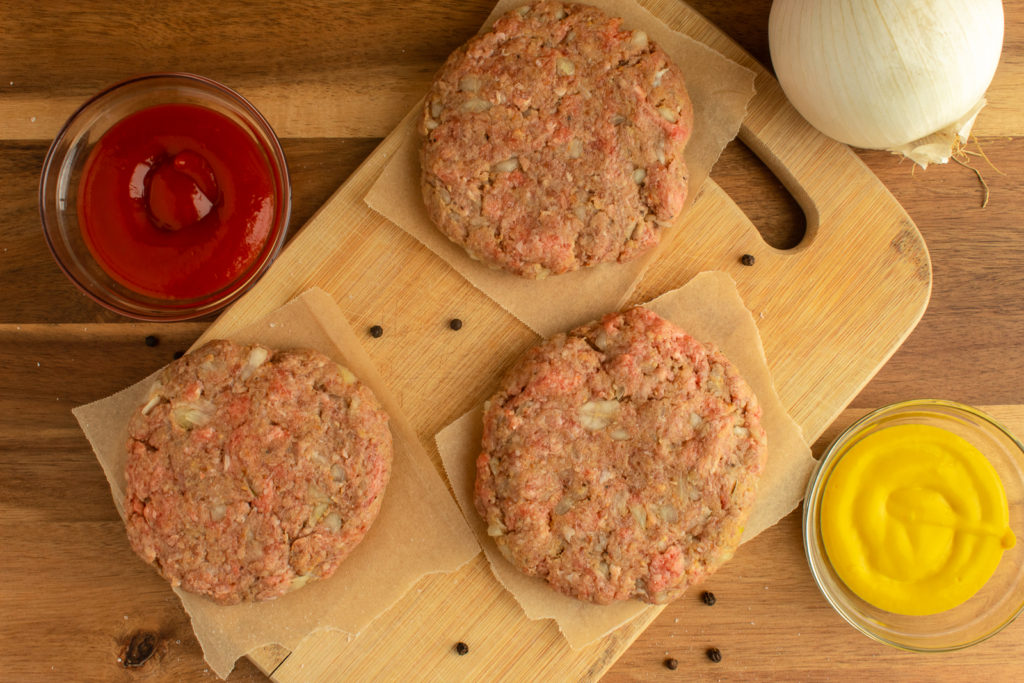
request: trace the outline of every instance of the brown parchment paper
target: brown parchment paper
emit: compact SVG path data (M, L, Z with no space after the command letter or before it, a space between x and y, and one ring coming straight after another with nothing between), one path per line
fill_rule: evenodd
M471 283L535 331L545 337L596 318L623 305L660 249L655 248L634 261L622 264L608 264L538 280L529 280L495 269L473 259L437 229L426 214L420 187L419 136L416 127L422 105L421 101L392 134L401 136L401 143L364 199L369 207L416 238L450 264ZM686 209L692 204L709 172L725 145L736 136L754 90L754 73L690 37L673 30L632 0L586 0L587 4L598 6L611 16L621 16L625 27L643 29L681 68L694 108L694 128L685 155L690 175ZM485 23L482 32L508 9L524 4L522 0L500 0ZM685 209L669 230L679 229L686 213Z
M438 472L423 449L416 434L329 293L315 289L306 292L260 321L230 336L239 343L260 343L273 348L315 348L354 371L375 393L390 416L395 456L381 511L364 540L329 579L313 582L280 598L262 603L221 606L201 596L175 589L189 615L207 661L220 678L228 676L237 658L259 647L276 643L292 651L307 634L326 628L357 634L394 603L425 574L455 571L481 550ZM156 374L112 396L73 410L104 470L120 515L124 517L125 468L128 418L135 407L142 404Z
M685 285L644 304L700 341L716 345L739 370L757 396L763 411L762 423L767 433L768 457L755 506L744 530L743 541L749 540L793 510L802 498L814 461L798 424L788 415L775 390L755 321L741 299L732 278L726 273L709 271L698 275ZM482 434L482 405L467 413L439 432L435 437L443 463L457 498L487 556L496 577L517 599L529 619L554 618L571 648L582 648L650 609L661 609L635 600L604 606L585 603L556 592L541 580L523 575L501 555L473 504L473 489L476 457L479 453Z

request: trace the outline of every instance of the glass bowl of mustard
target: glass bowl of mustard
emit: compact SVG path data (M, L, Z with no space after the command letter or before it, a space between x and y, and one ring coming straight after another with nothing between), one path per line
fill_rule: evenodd
M803 509L803 538L811 573L828 602L847 622L871 638L903 649L922 652L953 651L981 642L1010 624L1024 608L1024 445L992 417L972 407L943 400L912 400L883 407L866 415L842 432L823 454L809 482Z
M285 154L270 124L252 104L229 87L199 75L184 73L157 73L134 77L113 85L87 100L69 119L53 140L44 162L39 184L39 205L44 237L60 269L80 290L101 305L124 316L146 320L167 321L197 318L221 309L249 290L273 262L285 242L291 207L291 188Z

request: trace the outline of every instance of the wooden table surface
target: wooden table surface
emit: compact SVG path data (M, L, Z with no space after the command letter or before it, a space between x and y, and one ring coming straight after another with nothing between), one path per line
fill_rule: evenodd
M102 473L69 409L112 393L163 365L200 335L210 320L175 324L138 323L119 318L82 296L59 272L40 233L36 183L49 142L73 109L98 89L135 73L178 70L204 74L237 89L263 111L282 139L291 170L294 201L292 229L299 229L424 92L432 74L450 51L474 33L493 5L488 0L430 1L360 0L327 4L250 2L113 3L93 1L0 4L0 388L0 680L213 680L177 597L130 551ZM988 186L989 200L973 170L954 163L921 171L885 152L857 152L910 214L930 247L934 281L931 303L917 329L814 447L817 454L836 431L866 409L913 397L941 397L984 407L1024 405L1024 243L1019 236L1024 197L1024 84L1024 0L1007 0L1003 61L974 132L989 161L970 156ZM804 560L797 511L751 543L774 561L756 567L744 562L746 547L706 585L719 599L707 608L696 592L670 606L609 670L606 681L693 678L808 680L869 678L1007 680L1024 678L1024 620L967 652L922 656L898 651L861 636L831 611L815 587ZM787 247L799 242L805 220L792 197L741 143L733 142L710 175L735 199L773 245ZM768 0L726 3L692 0L693 5L764 64L769 64L767 41ZM265 680L264 672L242 659L229 680ZM712 645L723 651L723 662L713 665L703 654ZM993 408L1019 422L1024 423L1021 408ZM149 645L154 653L138 667L129 666ZM680 660L679 671L663 667L666 656Z

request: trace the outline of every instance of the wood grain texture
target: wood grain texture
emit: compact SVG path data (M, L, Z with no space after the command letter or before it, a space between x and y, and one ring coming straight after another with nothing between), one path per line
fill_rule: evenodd
M220 79L253 98L285 138L296 204L292 225L302 225L367 156L420 95L447 52L474 32L492 4L478 0L457 2L209 3L187 0L172 5L87 3L0 3L4 29L0 47L0 358L0 572L6 579L0 598L0 678L15 680L210 680L186 617L171 592L129 550L101 474L70 413L70 407L106 395L155 369L202 334L210 321L159 326L124 322L76 293L53 264L39 233L35 196L39 168L50 137L70 111L98 88L137 72L187 68ZM1024 1L1007 0L1007 45L977 131L982 147L1003 175L979 163L991 190L990 205L980 210L981 188L972 171L952 164L917 172L887 153L857 152L908 212L929 245L934 277L932 299L921 323L852 404L862 409L916 396L936 396L979 404L1024 404L1022 248L1018 220L1024 201L1021 125ZM708 585L721 598L713 609L686 598L665 610L610 669L605 680L697 679L800 680L887 678L1007 680L1024 676L1021 624L969 652L921 658L878 646L846 626L826 605L809 580L795 513L750 544ZM472 291L447 271L420 295L438 320L410 326L407 305L375 309L375 300L399 300L401 272L372 260L355 265L376 273L373 280L348 289L349 312L357 326L382 322L388 331L376 352L390 358L449 352L452 333L443 325ZM773 245L794 241L805 223L797 204L739 141L729 147L711 174ZM477 624L460 619L459 603L433 631L412 612L390 615L392 628L431 632L422 661L458 680L494 645L511 664L529 655L530 643L473 642L465 659L451 653L452 640L474 634ZM763 63L767 63L767 0L727 3L693 0L692 4ZM452 386L468 406L481 397L471 373L484 371L486 363L473 358L464 371L388 367L389 381L402 385ZM531 335L490 308L472 318L460 333L468 346L523 345ZM159 635L157 651L140 669L127 669L119 659L128 636L143 631ZM374 650L358 655L358 667L389 679L418 668L384 659ZM445 421L420 407L415 417L424 434ZM243 659L231 680L263 680L257 668ZM428 256L408 264L413 274L435 274L436 264ZM702 655L710 644L723 648L724 662L714 666ZM269 671L287 654L269 651L258 663ZM408 237L393 235L386 242L395 249L409 249ZM667 655L680 659L680 671L670 672L661 665ZM856 414L844 412L826 432L826 438ZM297 659L280 673L303 678ZM148 333L161 337L155 349L142 343ZM551 634L529 634L549 645ZM467 581L483 567L467 567ZM481 330L493 326L497 342Z

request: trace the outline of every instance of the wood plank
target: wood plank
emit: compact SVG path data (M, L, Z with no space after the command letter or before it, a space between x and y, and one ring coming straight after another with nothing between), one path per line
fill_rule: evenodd
M383 137L422 95L445 56L476 32L493 5L492 0L464 0L449 3L353 2L291 4L287 7L248 2L122 3L89 0L74 3L12 4L4 9L4 39L0 44L0 63L4 66L0 89L0 138L16 140L50 140L70 114L88 97L130 75L160 71L191 71L219 80L252 100L282 137ZM40 31L59 31L61 40L40 41Z
M357 3L299 6L270 17L259 3L210 3L197 0L158 6L146 4L115 4L91 0L67 8L58 3L12 6L5 16L6 39L0 46L0 63L9 65L0 84L0 138L26 140L50 139L83 100L126 76L124 44L133 45L131 73L173 70L195 71L224 82L252 100L282 137L384 137L428 88L431 77L448 53L475 33L494 3L489 0L466 0L442 3L378 3L368 10ZM990 104L978 120L975 133L980 136L1024 134L1024 96L1017 85L1024 80L1023 24L1012 19L1024 13L1024 0L1005 0L1006 28L1003 57L989 91ZM770 65L766 30L770 0L752 0L737 7L705 0L690 3L713 23L727 27L760 63ZM50 42L45 53L36 50L37 30L59 24L63 40ZM57 92L41 87L38 78L42 71L64 86ZM195 26L221 27L197 40ZM216 40L220 31L228 31L234 40Z

